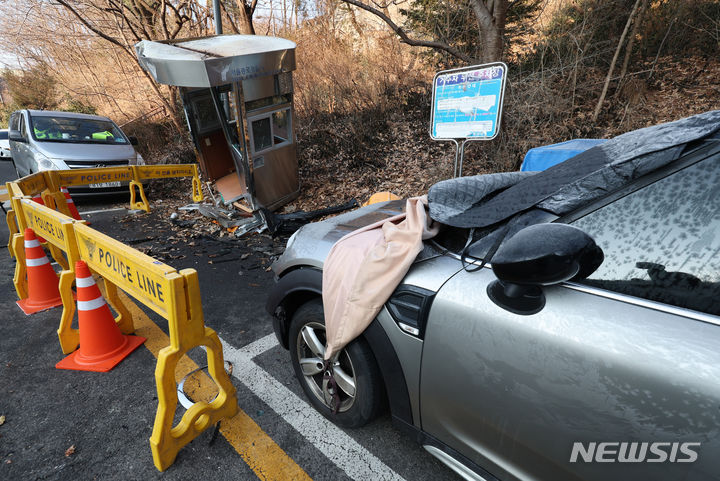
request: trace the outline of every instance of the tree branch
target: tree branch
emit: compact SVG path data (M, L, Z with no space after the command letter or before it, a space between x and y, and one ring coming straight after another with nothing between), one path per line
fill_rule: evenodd
M180 120L169 101L162 93L154 80L142 66L139 60L131 49L115 38L104 33L94 26L65 0L55 0L61 5L74 15L84 26L101 38L121 48L127 55L131 57L138 66L140 66L140 70L158 96L160 100L170 112L171 119L178 132L183 132L183 126Z
M455 57L472 64L476 62L475 59L464 54L457 49L447 44L441 42L416 39L411 39L402 28L396 24L385 14L379 10L363 3L357 0L341 0L344 2L355 6L371 13L375 15L385 22L400 38L402 42L412 46L418 46L432 48L437 50L444 51Z
M609 68L603 88L599 99L594 111L592 119L593 123L596 122L606 96L615 66L630 26L641 2L641 0L636 0L636 1L626 23L625 27L618 42L618 44Z
M135 59L135 55L129 51L127 47L118 40L102 32L98 29L92 25L83 17L68 3L64 0L56 0L57 2L68 10L87 28L94 33L100 37L113 44L121 48L132 57Z
M166 0L162 0L160 10L159 9L160 18L164 34L165 34L165 39L167 40L171 39L169 30L168 30L166 14L167 10L167 4Z
M138 17L137 13L130 8L126 9L124 4L122 5L118 5L112 0L107 1L110 5L114 5L118 13L115 18L119 16L125 26L129 29L136 42L142 41L143 37L139 35L130 18L126 13L126 10L131 12L132 15L140 22L139 26L146 38L152 38L145 28L142 21L142 17ZM119 30L122 31L122 26L118 26Z
M220 6L222 10L225 14L227 18L234 33L238 34L240 33L236 25L227 9L227 8L224 2L220 2Z

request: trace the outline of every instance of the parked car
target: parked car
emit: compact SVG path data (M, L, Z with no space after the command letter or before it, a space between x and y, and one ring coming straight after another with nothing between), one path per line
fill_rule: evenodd
M8 135L8 129L0 129L0 160L10 160L11 156Z
M294 372L313 407L339 425L352 428L373 420L386 400L395 423L466 480L716 480L720 471L720 264L720 110L620 136L537 174L515 173L511 183L495 177L468 178L432 187L430 194L430 217L447 219L449 225L430 241L366 331L333 358L336 398L324 374L325 328L322 299L322 266L332 245L345 234L402 211L403 201L375 204L301 228L289 239L284 254L272 265L278 280L266 303L280 344L289 350Z
M29 110L20 110L12 113L9 125L9 141L14 166L18 177L45 170L103 167L144 164L144 161L134 148L138 141L133 137L127 137L113 121L106 117L94 115L55 111ZM119 182L92 184L86 187L74 187L70 190L74 194L112 193L126 190L126 185Z

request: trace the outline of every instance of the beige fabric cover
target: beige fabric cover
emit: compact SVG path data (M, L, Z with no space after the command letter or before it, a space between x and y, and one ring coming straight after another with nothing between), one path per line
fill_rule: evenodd
M422 241L430 238L437 234L439 226L427 216L427 196L407 199L405 213L353 231L336 242L329 253L324 265L323 276L323 299L327 341L325 359L329 359L364 331L376 316L407 272L416 257L422 249Z

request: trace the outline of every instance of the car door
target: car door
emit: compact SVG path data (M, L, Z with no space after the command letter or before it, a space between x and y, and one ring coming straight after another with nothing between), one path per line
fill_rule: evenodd
M565 220L592 235L605 252L605 262L585 281L543 288L547 305L535 315L516 315L494 304L486 294L487 285L495 279L491 269L458 273L439 290L430 311L424 343L421 378L422 429L502 479L563 480L715 480L720 467L720 369L720 153L691 156L670 171L648 177L615 197L568 216Z
M23 135L26 140L25 142L11 141L11 149L14 163L20 176L24 176L30 174L30 165L34 164L32 153L30 149L29 144L31 138L27 129L27 122L23 112L17 112L11 120L10 128L18 131Z

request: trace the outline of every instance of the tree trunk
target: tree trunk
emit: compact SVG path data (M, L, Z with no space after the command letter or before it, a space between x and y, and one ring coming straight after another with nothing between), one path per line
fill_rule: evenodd
M506 21L508 5L508 0L471 0L471 4L478 26L482 52L481 56L482 62L492 62L501 60L503 51L503 37Z
M641 23L642 23L644 14L649 0L643 0L636 18L633 24L633 29L630 34L622 67L618 79L616 91L614 98L619 95L627 70L632 53L637 32Z
M502 32L497 30L496 28L491 28L486 30L481 30L480 35L481 45L482 51L481 58L484 63L495 62L502 59L503 45Z
M636 0L632 10L629 16L619 41L613 58L611 62L601 94L593 114L592 121L596 122L603 103L605 99L615 66L631 24L634 18L641 0Z
M253 23L253 17L254 9L253 5L249 4L244 0L237 0L239 19L237 27L241 34L251 35L255 35L255 31Z

